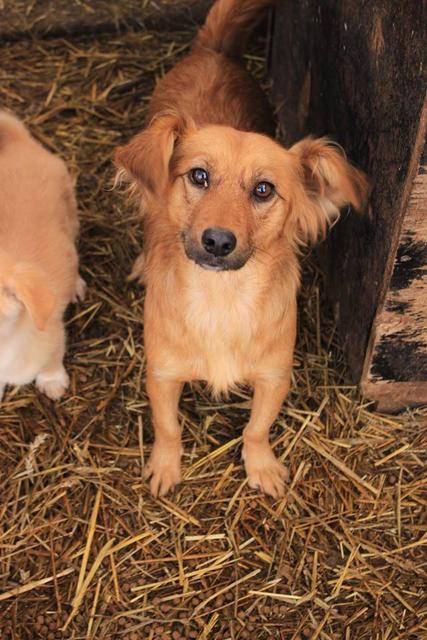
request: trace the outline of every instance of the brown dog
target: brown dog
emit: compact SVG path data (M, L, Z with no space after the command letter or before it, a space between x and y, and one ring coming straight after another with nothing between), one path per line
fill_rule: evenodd
M275 457L269 444L269 431L289 390L296 330L296 298L299 282L298 245L319 239L347 202L359 209L366 191L365 177L347 162L339 151L327 139L304 139L287 151L265 134L273 134L273 118L264 94L238 61L248 35L268 5L270 0L218 0L211 10L190 54L174 67L158 85L151 100L149 126L116 152L116 162L141 194L141 210L144 216L144 258L139 257L133 274L142 272L147 289L145 307L145 340L147 360L147 388L153 415L155 442L144 474L151 479L152 494L163 495L180 481L181 435L177 417L178 403L184 381L205 379L216 395L242 383L254 385L253 411L243 434L243 456L249 484L275 497L283 495L287 471Z

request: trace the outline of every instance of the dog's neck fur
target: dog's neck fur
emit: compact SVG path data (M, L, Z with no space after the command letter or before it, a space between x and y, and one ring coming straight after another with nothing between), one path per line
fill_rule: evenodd
M181 242L176 233L174 242L163 241L157 236L158 241L153 240L156 234L151 234L152 241L146 249L146 286L161 292L170 291L174 300L179 292L186 299L190 291L192 295L220 311L226 311L233 307L238 301L249 309L258 307L274 308L275 313L283 313L287 306L295 301L299 283L299 263L292 248L288 251L278 248L272 261L270 252L267 260L262 251L255 249L253 255L243 267L234 271L209 271L199 266L186 256Z

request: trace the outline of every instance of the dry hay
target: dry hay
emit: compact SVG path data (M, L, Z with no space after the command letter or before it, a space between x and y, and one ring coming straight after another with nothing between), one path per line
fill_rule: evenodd
M293 389L271 434L276 452L291 468L291 482L286 497L276 502L247 488L240 458L240 437L249 412L249 394L244 390L224 404L213 404L200 384L185 390L182 405L185 481L171 497L153 500L140 474L152 442L144 380L144 358L141 340L142 289L125 281L141 240L138 218L119 193L111 192L111 148L141 127L147 101L156 78L184 51L192 34L129 33L123 38L107 35L71 41L34 39L4 46L1 52L0 102L24 116L39 139L65 158L76 177L82 214L82 272L90 287L86 302L71 308L68 316L70 392L56 405L30 387L8 391L0 410L0 634L1 640L34 638L159 639L280 639L413 640L427 637L426 578L426 411L409 411L397 417L378 415L360 400L355 389L343 383L344 364L334 341L334 328L321 302L322 277L311 261L306 261ZM262 61L253 56L250 66L261 73Z

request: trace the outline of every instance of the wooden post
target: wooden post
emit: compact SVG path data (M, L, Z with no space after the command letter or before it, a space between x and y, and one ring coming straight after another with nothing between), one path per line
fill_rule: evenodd
M324 252L328 289L353 380L359 381L366 396L377 401L379 409L394 410L407 405L427 402L427 362L426 309L427 287L425 270L426 234L425 178L421 156L425 137L424 107L427 63L425 52L424 27L426 20L425 3L411 0L374 0L362 3L357 0L288 0L280 4L277 12L272 61L275 100L286 141L290 143L306 134L331 135L343 146L351 160L366 171L372 181L372 193L369 212L364 216L343 212L341 222L334 228Z

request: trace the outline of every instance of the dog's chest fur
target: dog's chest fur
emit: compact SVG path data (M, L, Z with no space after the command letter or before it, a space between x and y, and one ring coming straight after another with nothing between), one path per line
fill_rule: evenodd
M260 341L259 324L262 320L262 293L251 278L249 269L242 271L221 273L202 271L199 267L191 265L182 281L170 274L170 278L163 279L163 288L152 297L148 294L146 304L156 308L155 321L158 327L160 316L170 347L164 355L162 375L173 376L180 378L206 380L215 392L222 392L250 378ZM155 298L159 304L153 305Z
M200 378L206 379L215 391L220 392L246 379L251 366L250 346L254 339L257 323L257 316L254 297L246 287L240 288L233 274L221 274L213 273L204 278L202 287L199 282L190 282L185 294L186 300L184 319L186 330L193 338Z

